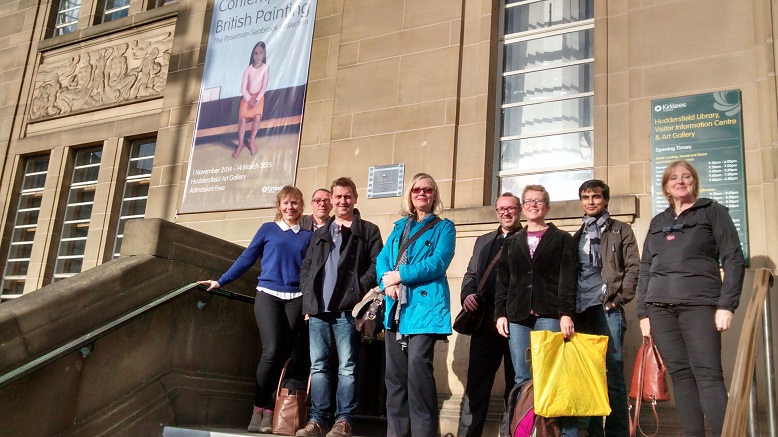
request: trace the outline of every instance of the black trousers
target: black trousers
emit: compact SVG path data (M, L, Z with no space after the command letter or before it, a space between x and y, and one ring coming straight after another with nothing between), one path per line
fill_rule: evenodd
M715 306L680 306L664 308L649 305L648 310L652 336L671 376L676 404L686 436L705 436L705 429L704 425L706 420L714 437L721 435L728 397L724 381L721 359L721 337L715 326Z
M276 389L283 365L291 355L303 323L302 308L302 297L286 300L258 291L256 295L254 311L262 346L262 354L256 371L257 385L254 403L256 407L274 409L274 404L272 394Z
M433 369L434 347L438 336L421 334L409 336L408 346L405 350L396 342L396 332L385 330L386 360L385 382L386 388L387 437L439 437L439 414L437 392Z
M500 365L504 361L505 390L504 395L504 413L507 406L508 396L514 384L514 372L507 339L498 334L495 328L490 327L479 330L471 336L469 355L469 361L463 406L459 425L458 436L469 437L478 437L482 435L487 415L490 397L496 374ZM500 431L501 436L508 435L508 425L507 420L503 420ZM485 323L492 323L488 319Z

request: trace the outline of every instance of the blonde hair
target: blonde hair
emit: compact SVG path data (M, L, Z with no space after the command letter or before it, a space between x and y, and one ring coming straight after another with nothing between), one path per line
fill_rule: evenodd
M535 184L533 185L526 185L522 191L521 202L522 206L524 204L525 196L528 191L534 191L543 193L543 198L547 206L550 206L550 196L544 185Z
M276 199L276 207L277 211L275 217L275 221L282 220L283 216L280 210L280 204L283 199L287 197L296 197L300 205L296 219L299 223L300 218L302 217L304 208L303 199L303 195L301 191L296 187L287 185L282 188L277 194Z
M439 195L439 191L438 186L433 177L426 173L417 173L411 180L406 187L403 197L402 209L401 210L402 215L409 216L415 215L417 211L412 202L412 189L417 182L422 179L428 179L432 185L434 198L431 212L435 215L440 215L443 210L443 205Z
M670 163L665 170L662 177L662 185L661 185L663 193L671 206L674 204L673 199L668 190L667 185L670 179L672 173L676 167L681 166L690 172L694 180L693 184L691 188L691 192L695 200L699 198L699 177L697 172L691 163L684 159L680 159Z

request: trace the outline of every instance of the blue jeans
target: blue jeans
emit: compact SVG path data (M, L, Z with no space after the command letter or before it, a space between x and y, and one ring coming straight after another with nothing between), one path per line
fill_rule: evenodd
M629 418L627 390L624 372L623 345L627 325L623 306L619 306L606 313L609 332L608 354L611 358L610 366L607 373L607 381L612 411L611 415L606 419L606 434L611 435L626 435L616 433L629 432Z
M554 332L561 332L560 320L551 318L536 318L531 315L529 320L534 320L534 323L529 323L532 327L521 324L513 323L509 323L509 344L512 361L515 373L515 381L516 385L523 384L532 378L532 373L526 361L527 351L530 347L530 332L536 330L546 330ZM573 417L559 417L557 419L564 437L578 437L577 418Z
M311 361L311 401L310 420L328 427L332 425L333 419L347 419L351 424L358 405L357 366L359 352L360 336L355 327L355 322L350 312L334 312L311 316L309 320L310 349ZM330 366L333 343L338 356L338 368L337 389L335 397L336 406L334 412L331 403L331 374Z
M528 359L527 351L530 347L530 332L534 330L546 330L554 332L561 332L559 319L549 318L536 318L533 328L520 324L514 323L509 323L509 339L508 339L511 357L515 373L515 385L522 385L526 382L532 379L532 374L526 360Z
M623 308L619 307L606 313L602 305L595 305L574 316L575 332L598 335L605 335L609 337L606 356L607 386L609 401L612 412L605 420L604 430L602 418L598 417L589 417L588 432L589 436L595 437L612 436L629 436L629 418L626 387L624 377L622 346L626 325Z

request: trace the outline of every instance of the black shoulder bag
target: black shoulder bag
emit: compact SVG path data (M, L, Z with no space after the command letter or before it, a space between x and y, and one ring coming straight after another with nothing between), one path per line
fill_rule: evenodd
M457 332L464 335L472 335L480 326L483 321L485 314L483 307L480 303L484 290L485 285L495 265L501 256L502 249L501 247L486 269L478 285L476 294L479 305L475 311L468 311L463 308L456 317L453 324L453 329Z

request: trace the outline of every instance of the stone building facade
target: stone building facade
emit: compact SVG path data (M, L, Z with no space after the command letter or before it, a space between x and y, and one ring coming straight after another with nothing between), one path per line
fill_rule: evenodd
M425 170L440 183L446 216L457 224L457 253L447 276L456 295L476 237L497 225L490 205L498 192L548 172L560 174L555 186L575 190L581 177L597 176L612 185L611 213L632 224L641 243L652 214L651 99L733 89L742 90L746 178L751 259L742 302L747 301L755 267L775 268L778 244L771 231L775 226L778 133L774 4L765 1L683 0L498 1L494 0L319 0L295 184L307 195L337 177L349 174L358 185L360 211L388 234L401 206L398 198L367 199L367 179L369 166L404 163L407 176ZM240 244L247 244L261 222L274 219L272 208L177 215L182 200L214 0L131 0L117 9L105 0L9 0L0 6L0 194L0 265L5 266L1 299L10 299L113 259L119 251L123 222L134 217L161 218ZM554 152L522 174L522 165L506 159L511 141L537 138L507 131L505 117L512 108L533 105L534 99L571 103L578 126L563 126L564 133L576 135L580 161L556 163ZM524 101L508 103L505 89L514 75L544 72L544 64L519 61L518 74L505 68L511 44L577 32L579 36L565 40L560 50L572 49L570 65L581 69L569 77L574 90L544 95L541 79ZM455 336L438 346L436 367L445 431L454 429L464 385L468 338ZM512 28L506 23L519 7L576 10L540 26ZM563 195L552 204L551 217L557 225L572 231L580 225L580 204ZM633 354L640 334L630 305L628 353ZM724 335L725 348L736 349L738 328ZM731 371L734 352L725 356L725 366ZM499 382L494 389L495 401L501 390ZM453 298L452 313L460 309ZM559 117L569 118L564 106Z

